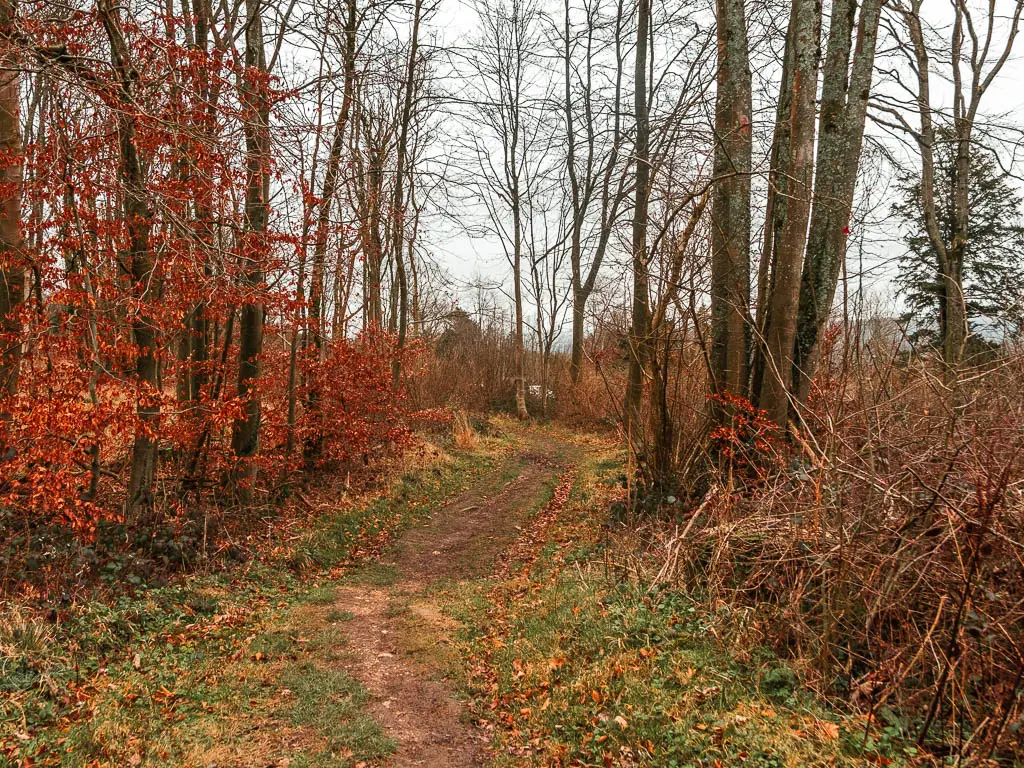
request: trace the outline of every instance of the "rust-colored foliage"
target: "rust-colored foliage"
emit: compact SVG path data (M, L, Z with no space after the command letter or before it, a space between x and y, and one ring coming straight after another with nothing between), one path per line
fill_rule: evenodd
M406 379L416 375L414 345L399 352L391 336L372 329L352 339L339 329L318 355L301 343L309 330L303 286L293 279L309 245L303 225L271 206L266 231L253 231L242 209L251 157L242 138L248 115L246 93L269 102L272 109L295 97L258 67L248 66L223 33L198 40L198 19L98 5L53 14L28 2L21 7L17 43L5 42L5 53L38 70L31 83L32 109L21 155L0 161L25 163L24 189L0 189L0 196L23 195L24 252L3 258L27 267L29 290L3 341L21 347L19 387L0 401L0 504L15 517L0 524L58 525L90 538L102 520L146 527L183 513L197 503L215 506L229 503L232 472L242 460L256 465L254 504L260 504L299 472L329 463L363 464L383 452L402 447L408 439L404 386L393 383L391 363L401 358ZM259 362L261 373L250 396L261 401L259 451L253 459L236 457L231 447L232 426L247 409L236 385L243 307L261 307L266 340ZM128 496L140 443L154 446L156 469L138 505ZM302 461L302 446L313 438L322 442L323 452L314 463ZM272 185L282 183L272 158L256 158L271 165ZM313 387L319 394L315 407L302 408ZM300 339L293 367L289 339ZM311 212L318 201L308 194L302 202Z

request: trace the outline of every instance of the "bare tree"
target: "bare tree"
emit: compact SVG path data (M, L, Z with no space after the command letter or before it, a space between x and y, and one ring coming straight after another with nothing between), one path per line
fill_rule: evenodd
M634 73L634 114L635 128L634 151L635 162L634 201L631 246L633 285L631 324L629 339L629 370L624 409L627 435L640 426L640 410L643 393L645 356L650 322L649 283L647 256L647 221L651 177L650 154L650 108L647 76L650 27L650 0L639 0L638 5Z
M718 69L715 120L714 176L717 180L712 199L711 361L713 386L718 395L742 395L746 390L748 369L750 279L751 184L752 142L752 87L746 17L743 0L717 0ZM725 408L719 414L726 416Z
M1005 11L997 10L995 0L984 5L980 12L965 2L953 3L953 21L946 38L939 43L942 56L949 50L949 66L940 74L952 87L952 110L947 113L933 93L931 79L939 57L928 37L929 29L921 13L923 0L909 0L892 5L904 23L908 40L901 39L901 48L917 80L910 86L901 84L906 98L880 98L878 106L891 119L888 123L911 136L918 151L921 169L921 205L928 237L937 256L941 287L939 324L947 376L951 381L962 360L968 331L963 285L965 256L970 244L969 230L970 212L969 184L972 154L975 150L974 135L981 117L981 103L1012 54L1020 26L1024 2L1012 0ZM950 128L955 145L952 167L951 226L947 240L939 223L942 214L937 210L935 145L937 124L944 123ZM920 125L915 129L902 114L908 102L916 108Z
M630 164L622 151L625 140L622 105L625 59L624 46L625 18L622 0L616 0L610 20L604 17L602 0L585 3L582 29L578 30L573 22L570 0L565 0L559 41L563 68L565 138L566 146L565 165L571 211L569 234L572 277L572 330L570 372L573 383L579 380L583 358L586 304L593 291L624 202L628 198ZM586 231L597 204L596 243ZM601 62L609 41L601 33L611 34L612 62L606 65ZM597 80L611 80L611 92L602 91ZM592 255L585 269L584 249L592 249Z
M763 278L759 279L758 336L754 358L752 391L759 404L778 425L785 425L788 417L793 367L792 355L796 336L797 307L810 212L815 141L815 105L820 61L821 3L816 0L793 0L785 51L772 152L764 248L759 276L768 275L769 285L765 292Z
M548 416L551 360L554 345L562 329L565 309L570 297L569 286L563 278L565 264L568 259L566 229L570 224L571 217L561 185L556 183L545 189L535 190L536 185L528 185L528 189L534 190L540 199L531 198L526 201L529 218L529 235L527 245L530 274L529 286L535 314L532 325L536 336L539 374L538 379L541 415Z
M763 248L758 269L755 323L750 320L749 293L750 182L752 141L750 123L752 103L749 52L743 8L722 0L719 4L719 85L716 113L718 187L713 205L712 364L717 394L748 395L780 427L786 427L792 408L807 396L816 365L819 341L829 314L842 267L863 140L865 115L874 62L880 6L877 0L865 0L857 14L857 2L837 3L832 9L827 57L824 61L821 115L816 115L815 102L821 68L822 7L817 2L793 1L787 32L769 163ZM851 39L857 18L857 48L855 52Z
M405 346L408 330L409 290L404 249L406 220L405 213L407 202L407 175L409 171L409 153L410 129L412 124L416 97L420 26L423 13L423 0L414 0L412 28L404 82L401 89L402 101L396 151L396 165L391 216L393 229L391 244L398 286L397 346L400 350ZM395 386L399 381L401 361L397 356L392 363Z
M512 270L514 314L515 401L519 419L528 419L525 390L525 360L523 282L523 264L527 249L524 241L528 234L528 217L522 201L530 196L527 185L539 176L530 172L530 164L536 161L534 144L542 132L542 122L532 111L545 100L546 93L537 93L532 71L538 52L538 10L531 0L511 0L507 3L480 3L476 7L480 22L480 39L472 56L472 63L481 84L480 96L473 105L475 114L499 142L499 156L496 160L486 139L479 136L473 148L479 165L482 197L492 229L500 240Z
M882 0L863 0L856 25L856 47L851 41L857 7L857 0L838 0L833 5L822 75L822 87L812 214L801 280L797 334L793 358L793 381L797 401L806 402L816 370L822 336L825 330L846 256L852 210L862 151L866 116L874 64Z
M25 277L23 246L21 234L21 201L24 166L22 147L20 115L21 80L15 40L16 6L15 0L3 0L0 4L0 151L5 159L0 174L6 192L0 202L0 335L0 396L11 396L17 393L22 349L21 324L18 318L18 309L24 299Z
M357 37L359 21L356 0L346 0L344 30L342 101L334 124L333 133L324 173L317 214L310 285L310 314L311 340L320 357L324 342L324 278L332 208L337 203L336 198L342 161L348 135L347 131L355 90Z

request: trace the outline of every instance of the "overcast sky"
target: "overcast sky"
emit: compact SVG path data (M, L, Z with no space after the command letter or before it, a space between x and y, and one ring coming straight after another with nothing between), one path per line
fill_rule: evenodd
M898 224L888 216L895 190L888 186L890 167L880 162L880 173L872 175L871 189L861 189L873 209L865 229L852 232L849 266L852 274L861 262L869 269L864 282L879 296L892 295L893 260L900 250ZM423 234L424 245L451 276L464 286L480 276L491 282L508 282L510 270L499 242L493 237L471 233L455 222L434 216ZM1024 43L1018 43L1019 52L1009 61L985 98L983 112L1008 127L1019 127L1024 94ZM477 17L471 4L461 0L440 0L425 28L425 39L433 46L451 51L464 46L477 26ZM951 0L924 0L923 14L938 30L947 27L952 17ZM916 164L916 157L898 141L877 126L868 124L869 134L905 163ZM454 132L474 131L475 125L464 120L443 119L438 122L439 141L446 147L459 147ZM932 77L932 87L936 96L948 107L950 90L937 66ZM446 69L445 89L458 94L466 85L459 80L469 75L456 69ZM890 39L880 45L879 68L898 66L896 57L884 55L892 43ZM1007 143L1004 148L1006 162L1019 169L1017 153ZM875 88L892 90L893 86L883 74L876 73ZM1011 8L1010 0L996 0L997 15ZM470 207L463 212L470 217L483 215L483 210ZM562 13L560 1L550 5L554 14ZM608 263L608 274L615 279L616 264ZM916 127L918 120L910 113L907 120ZM468 158L447 158L458 164ZM695 13L706 6L694 3ZM632 67L630 50L626 68ZM442 68L448 63L439 58ZM1003 30L1007 26L1003 15ZM678 8L678 1L670 7Z

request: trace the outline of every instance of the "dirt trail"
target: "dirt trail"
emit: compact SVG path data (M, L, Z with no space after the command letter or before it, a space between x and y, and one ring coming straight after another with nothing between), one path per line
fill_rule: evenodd
M399 746L388 765L402 767L459 768L486 764L488 738L466 720L464 709L443 678L445 661L456 662L450 636L454 624L431 601L427 592L436 582L469 579L486 575L517 535L519 527L549 481L557 475L563 461L557 448L535 447L531 451L518 453L435 513L427 524L409 531L381 560L379 565L397 570L397 579L388 586L352 584L338 589L337 607L351 612L355 618L345 624L351 654L348 669L370 690L374 715Z

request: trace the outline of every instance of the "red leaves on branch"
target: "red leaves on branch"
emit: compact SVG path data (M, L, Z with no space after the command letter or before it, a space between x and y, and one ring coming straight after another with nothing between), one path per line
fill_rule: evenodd
M315 465L366 464L379 453L402 448L410 438L404 388L393 385L392 362L400 357L404 377L415 375L416 349L396 350L395 340L382 332L329 340L317 357L300 342L309 332L304 295L295 278L307 244L301 218L270 209L267 232L249 232L243 211L248 173L243 130L253 96L272 108L297 95L278 90L274 78L243 63L237 51L210 40L205 49L186 43L182 25L192 21L156 14L135 18L123 7L116 17L130 54L131 83L118 80L101 14L74 10L60 20L45 13L33 18L30 7L19 20L26 64L45 71L31 85L37 98L22 157L0 155L0 166L24 160L23 223L29 299L18 309L21 333L0 342L21 342L22 356L18 393L0 400L0 507L33 522L57 522L88 536L102 519L121 519L133 446L140 435L156 442L159 514L174 516L187 492L206 489L214 503L236 459L231 450L231 429L246 405L237 394L240 307L255 304L264 308L266 336L255 394L263 405L257 465L264 472L257 484L263 491L310 464L302 460L302 444L315 437L323 446ZM147 351L139 325L153 332L158 384L141 380L138 368ZM127 130L138 156L142 189L132 187L123 162ZM142 277L131 269L141 230L153 265ZM269 173L278 173L273 156L257 158ZM127 214L125 200L134 196L145 202ZM290 370L291 346L299 339L294 376ZM263 281L245 280L255 266ZM0 188L0 197L19 190Z
M778 428L765 411L757 408L746 398L727 393L711 395L710 399L729 416L729 421L714 428L711 433L712 445L718 457L731 465L733 469L752 478L762 477L765 470L777 460L779 455L775 447Z

